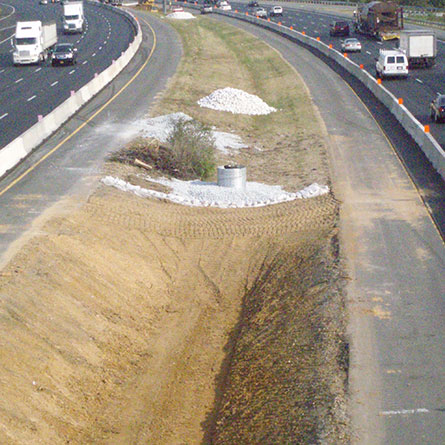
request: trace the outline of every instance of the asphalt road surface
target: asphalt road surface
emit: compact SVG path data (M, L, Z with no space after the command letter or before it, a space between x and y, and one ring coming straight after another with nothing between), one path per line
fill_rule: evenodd
M9 1L1 4L3 19L0 24L0 148L6 145L36 123L39 115L45 116L69 97L72 91L76 91L95 77L95 73L99 73L105 69L125 51L134 37L134 30L129 21L113 11L85 2L86 29L83 34L63 34L61 23L63 9L60 3L41 5L36 1L31 2L22 0L11 2L9 7L5 6ZM48 62L41 65L23 65L14 67L12 61L12 50L10 36L14 34L16 21L30 21L28 20L56 21L59 42L71 42L78 48L78 60L75 66L52 67Z

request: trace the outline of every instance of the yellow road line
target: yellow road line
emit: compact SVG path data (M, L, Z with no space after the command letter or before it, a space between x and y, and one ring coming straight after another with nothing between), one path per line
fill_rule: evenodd
M156 38L156 33L149 23L144 20L143 21L150 29L152 33L154 41L153 42L153 46L147 58L143 64L129 81L112 97L91 116L77 128L46 154L30 167L10 184L2 190L0 190L0 197L9 190L26 176L68 141L89 123L99 114L123 92L139 75L146 66L153 55L157 43Z

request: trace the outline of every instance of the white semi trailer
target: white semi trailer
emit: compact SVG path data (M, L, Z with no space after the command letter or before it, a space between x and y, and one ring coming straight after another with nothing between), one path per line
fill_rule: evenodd
M435 32L430 30L403 30L400 35L399 49L408 57L409 68L427 68L431 67L435 64L437 52L437 45Z
M62 21L63 29L64 33L81 33L84 31L85 23L84 15L83 2L81 1L65 1L63 5L63 16Z
M14 65L41 63L47 59L50 50L57 42L57 28L55 22L42 23L41 21L26 21L24 22L17 22L15 35L12 41L13 47L13 61Z

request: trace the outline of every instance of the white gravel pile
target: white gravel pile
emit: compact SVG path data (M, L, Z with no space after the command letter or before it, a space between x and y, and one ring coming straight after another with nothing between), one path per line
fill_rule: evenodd
M191 181L184 181L164 178L158 179L145 177L149 180L171 188L171 193L164 193L136 186L115 177L107 176L101 180L105 185L115 187L123 191L133 193L141 197L152 197L162 199L166 199L179 204L190 206L227 208L258 207L299 199L309 198L328 193L330 189L326 186L321 186L315 183L296 193L285 192L279 185L272 186L253 182L247 182L245 191L219 186L214 183L208 183L197 180Z
M140 129L141 136L153 138L163 143L165 143L174 127L175 123L181 119L187 121L192 120L192 118L184 113L180 112L141 120L134 124L136 126ZM227 154L231 150L237 150L248 147L247 146L238 135L214 130L211 133L215 141L215 145L217 149Z
M235 88L228 87L223 89L219 89L215 91L208 96L201 99L196 102L202 107L209 108L215 110L230 112L234 114L265 115L276 111L276 109L268 105L259 97Z
M178 12L171 13L167 15L167 18L173 19L184 20L193 19L195 18L191 13L182 11L176 11Z

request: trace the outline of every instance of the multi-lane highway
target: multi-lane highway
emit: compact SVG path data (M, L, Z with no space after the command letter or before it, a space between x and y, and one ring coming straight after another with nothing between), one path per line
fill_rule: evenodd
M13 140L38 121L38 115L44 116L68 98L72 91L76 91L107 67L125 51L134 37L134 30L130 22L112 10L101 7L99 4L85 3L86 30L83 34L64 35L61 28L62 7L60 3L39 4L38 0L29 1L21 0L10 1L4 0L0 5L1 11L0 20L0 148ZM13 66L11 39L15 31L15 22L29 20L56 21L58 29L58 42L72 42L78 49L78 63L74 66L52 67L48 62L41 65Z
M431 121L429 113L429 105L438 92L445 94L445 40L439 38L437 47L438 53L436 64L433 68L411 70L408 79L389 79L383 81L383 85L398 98L402 98L405 105L422 124L429 124L431 133L441 146L445 148L445 123L436 124ZM283 26L290 27L307 35L315 38L320 37L321 41L327 44L332 44L334 49L341 51L341 41L344 37L333 37L329 36L330 23L343 17L335 13L300 9L293 4L284 3L283 17L270 17L270 21L281 22ZM356 36L362 42L362 49L360 53L349 54L349 59L358 64L363 64L365 70L375 76L375 59L382 48L391 49L398 45L396 41L379 42L361 35L357 35L353 32L352 17L349 21L352 36ZM232 2L232 12L236 10L243 14L248 13L254 15L255 8L249 8L246 2ZM271 3L267 2L263 4L260 0L259 4L269 10Z
M342 248L349 254L353 329L352 335L351 394L358 406L357 414L361 443L439 443L444 436L443 407L443 276L444 257L443 244L415 190L379 128L360 101L336 74L308 52L276 34L239 22L243 28L263 39L280 51L285 59L300 71L320 111L329 134L337 186L337 193L342 203L342 232L351 234ZM126 129L146 110L174 72L181 53L178 37L166 23L139 11L144 37L141 49L124 73L82 109L79 114L38 149L46 154L60 146L46 161L38 164L32 155L3 180L14 181L14 186L0 192L1 220L0 254L8 251L9 245L31 226L32 221L53 203L72 191L75 183L88 189L95 178L101 161L108 152L119 145L117 128ZM92 51L84 59L80 50L79 66L88 67L95 57ZM62 78L70 76L71 68L55 68ZM88 33L92 32L90 14L87 9ZM38 67L24 67L31 77ZM116 94L129 81L126 94ZM79 131L79 122L91 122ZM400 81L384 82L392 87ZM83 40L78 46L89 48ZM343 105L348 113L338 112ZM329 39L327 28L323 37ZM68 141L65 134L73 134ZM1 49L9 56L2 43Z

